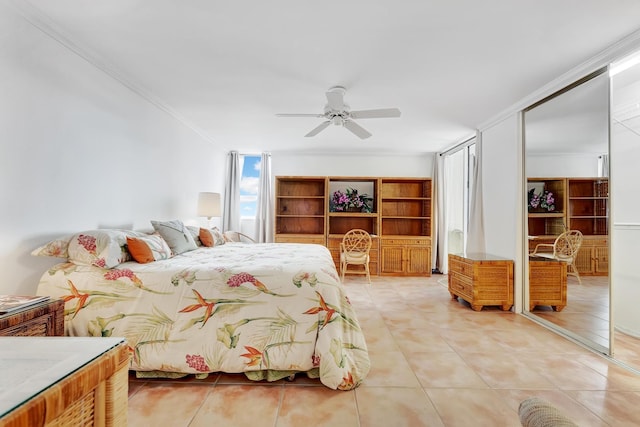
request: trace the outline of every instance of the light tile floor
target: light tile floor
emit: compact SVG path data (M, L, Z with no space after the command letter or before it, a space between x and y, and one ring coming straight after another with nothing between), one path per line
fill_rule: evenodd
M568 302L566 308L560 312L554 312L549 306L535 307L534 314L558 326L590 340L606 348L609 348L609 279L605 276L583 276L581 285L575 277L569 276L567 286ZM614 347L615 359L627 365L636 370L640 371L640 339L634 337L615 330L614 335Z
M345 285L351 301L355 306L368 343L372 366L369 376L358 389L347 392L330 390L315 380L298 377L292 382L253 383L241 375L215 374L204 380L189 378L178 380L138 380L131 376L129 394L129 426L249 426L253 427L374 426L520 426L517 410L520 401L532 395L551 401L580 426L640 426L640 376L550 331L520 315L487 306L480 312L472 311L466 303L452 300L446 288L446 276L436 275L429 278L372 278L372 286L365 285L361 277L347 278Z

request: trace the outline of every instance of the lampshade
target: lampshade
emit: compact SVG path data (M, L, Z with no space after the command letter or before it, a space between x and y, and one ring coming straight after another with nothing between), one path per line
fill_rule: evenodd
M211 192L202 192L199 193L197 209L197 215L206 217L210 219L213 217L221 217L220 198L220 194Z

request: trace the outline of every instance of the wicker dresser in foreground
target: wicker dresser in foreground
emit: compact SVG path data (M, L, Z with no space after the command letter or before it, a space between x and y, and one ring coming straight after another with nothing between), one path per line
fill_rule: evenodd
M78 337L0 337L0 427L46 426L92 426L121 427L127 425L129 352L124 338Z
M42 303L33 305L22 310L0 316L0 336L64 336L64 300L50 300Z

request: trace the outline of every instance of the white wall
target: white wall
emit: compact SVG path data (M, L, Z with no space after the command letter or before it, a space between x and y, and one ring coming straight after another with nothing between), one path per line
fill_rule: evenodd
M598 154L575 154L549 155L540 155L526 154L526 173L528 177L598 177Z
M518 208L520 199L521 153L519 147L519 133L518 116L514 114L482 131L482 171L485 248L486 252L492 254L516 260L519 250L517 243L520 233Z
M195 223L201 220L195 216L198 191L219 191L223 189L224 153L167 113L159 109L33 26L5 3L0 3L0 197L3 205L0 215L0 269L4 278L0 283L0 293L33 293L41 274L60 259L29 256L31 251L51 238L88 229L109 227L150 228L149 219L181 219Z
M272 156L272 171L274 176L332 176L397 177L431 177L433 172L434 153L399 154L373 153L369 155L355 154L344 154L336 155L324 153L286 153L274 152Z
M612 129L611 152L611 178L610 187L612 222L611 255L610 259L611 279L613 294L612 302L615 309L615 327L625 333L640 338L640 312L637 305L640 300L640 271L638 267L638 257L640 245L640 202L637 182L640 182L640 170L637 163L640 158L640 136L626 128L617 124Z

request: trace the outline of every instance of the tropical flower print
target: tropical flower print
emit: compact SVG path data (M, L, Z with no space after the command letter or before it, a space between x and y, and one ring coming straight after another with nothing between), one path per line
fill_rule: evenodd
M186 354L186 362L188 366L200 372L206 372L210 371L210 370L203 357L199 355L194 355Z
M135 284L140 286L144 283L137 277L133 271L129 269L114 269L107 271L104 275L105 280L114 280L112 281L118 280L121 278L127 278L131 280Z
M322 329L325 326L330 322L332 317L336 310L328 306L320 293L316 291L316 293L319 299L319 306L314 307L304 312L304 314L317 314L323 311L326 313L324 320L321 326Z
M94 240L89 237L83 242L90 250L94 242L99 256L86 257L88 262L78 265L63 262L42 276L37 293L65 300L65 331L71 335L103 337L124 337L131 352L131 369L143 376L175 377L186 374L205 375L210 372L243 372L251 379L272 381L303 371L311 378L317 378L329 388L347 390L357 387L371 369L365 341L352 306L339 280L328 249L317 245L224 245L212 248L199 248L174 258L142 265L131 262L107 269L86 265L101 256L102 237ZM75 245L86 254L84 246Z
M315 272L299 272L294 276L292 280L294 285L299 288L301 287L303 283L308 283L311 287L315 287L317 285L318 281L317 277Z
M319 355L315 354L313 355L312 356L312 363L314 367L318 367L320 364L321 358Z
M81 246L88 252L95 255L97 247L96 242L96 238L93 236L80 234L77 240L79 245Z
M88 327L88 331L91 336L102 337L108 337L112 336L113 331L113 327L109 329L108 327L112 322L120 320L124 318L126 314L120 313L109 318L97 317L93 320L89 321Z
M231 287L237 287L247 282L255 285L257 279L252 275L242 272L244 273L239 273L232 276L227 280L227 285Z
M107 271L104 275L104 279L111 281L118 281L119 279L126 278L130 280L133 285L142 290L153 293L162 294L170 294L170 292L165 293L163 292L156 291L144 286L143 282L138 277L132 270L126 268L124 269L112 269Z
M196 280L196 273L194 270L190 270L186 269L176 274L171 277L171 282L173 286L178 286L182 282L186 283L190 287Z
M262 352L259 351L253 347L249 346L248 346L243 347L247 350L247 353L241 354L241 357L244 357L250 359L246 362L247 366L256 366L261 364L262 360Z
M347 376L342 378L343 379L341 383L338 387L339 390L350 390L354 388L356 384L355 385L354 379L351 373L352 372L347 372Z
M206 309L205 313L203 317L203 326L205 325L209 318L213 315L213 311L215 306L215 302L209 302L204 298L202 296L197 290L193 289L192 291L196 296L198 303L190 305L180 310L180 313L186 313L191 312L197 310L201 308L205 308Z
M62 295L61 297L65 303L65 308L67 302L77 300L75 307L70 310L65 309L65 315L73 313L71 319L75 318L79 312L93 301L104 302L111 302L119 300L131 299L115 293L107 293L100 291L89 291L83 292L77 289L73 282L70 280L66 280L71 293L68 295ZM90 302L89 297L92 297Z
M87 293L83 293L79 292L71 280L67 280L71 293L70 295L66 295L62 297L65 303L74 299L78 300L74 309L72 318L74 318L78 313L85 305L90 295Z
M217 329L216 333L218 341L222 342L227 348L231 349L236 347L238 343L240 334L238 332L236 335L236 330L242 326L250 322L250 319L243 319L233 324L225 323L223 327Z
M105 268L106 264L106 260L103 258L97 258L92 264L96 266L101 268Z

